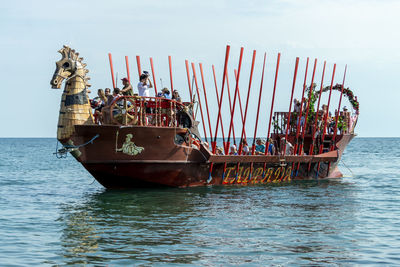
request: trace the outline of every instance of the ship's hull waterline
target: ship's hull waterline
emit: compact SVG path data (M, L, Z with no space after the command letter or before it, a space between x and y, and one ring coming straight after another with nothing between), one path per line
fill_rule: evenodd
M180 145L175 143L175 135L185 134L186 129L180 128L171 128L132 126L77 125L72 140L75 146L86 143L97 136L92 142L75 149L72 153L76 158L93 176L102 185L107 188L134 188L167 186L168 187L181 187L236 184L247 185L289 182L293 180L336 178L343 176L336 166L342 154L341 153L355 135L337 135L337 142L338 150L312 156L299 156L295 155L279 156L220 156L214 155L203 145L197 146L184 143Z

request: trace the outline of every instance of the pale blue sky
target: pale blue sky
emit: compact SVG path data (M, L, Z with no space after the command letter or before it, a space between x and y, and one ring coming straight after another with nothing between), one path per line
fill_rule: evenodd
M295 96L299 97L304 77L305 57L310 56L310 63L316 57L319 61L316 82L320 82L320 72L323 60L327 60L328 65L325 85L329 84L333 62L338 64L335 82L342 82L344 65L348 63L348 73L345 86L351 88L359 98L361 115L356 132L361 136L399 136L400 130L397 107L400 97L398 86L400 54L399 50L400 34L399 1L344 1L338 0L230 1L119 1L5 1L0 8L1 80L2 104L0 108L1 137L55 137L62 90L51 90L49 83L55 68L55 62L61 57L57 52L65 43L80 52L88 66L93 92L98 88L111 87L107 52L113 53L114 67L120 78L125 75L124 56L129 56L132 78L137 74L135 55L140 55L145 69L150 70L148 58L152 56L155 62L157 82L162 78L164 84L169 86L168 55L172 55L174 71L174 87L178 88L184 97L188 95L184 59L205 64L207 90L212 111L215 112L214 89L210 64L216 64L219 88L226 44L230 44L232 49L230 76L237 65L240 46L245 48L244 62L240 85L243 96L247 90L252 49L257 49L257 58L252 89L252 100L249 112L248 131L253 131L263 52L267 52L267 63L262 112L259 133L265 137L277 51L283 53L277 91L276 110L286 111L288 107L295 57L300 56L300 67ZM344 105L350 106L346 99ZM223 120L228 122L228 115Z

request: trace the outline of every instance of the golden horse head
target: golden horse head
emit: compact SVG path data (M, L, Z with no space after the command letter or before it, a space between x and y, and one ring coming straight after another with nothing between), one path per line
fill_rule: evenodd
M63 48L58 51L62 56L60 60L56 62L56 69L50 83L53 89L60 89L62 84L63 80L68 78L76 74L83 76L85 82L90 79L84 75L89 71L85 69L86 65L85 63L82 63L83 59L82 57L79 57L79 53L75 52L75 50L65 45L64 44ZM86 86L89 87L90 85L86 83Z

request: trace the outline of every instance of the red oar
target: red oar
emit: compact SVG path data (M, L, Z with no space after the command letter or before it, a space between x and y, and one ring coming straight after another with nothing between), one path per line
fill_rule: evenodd
M113 88L117 88L116 87L114 75L113 65L112 61L112 57L111 53L108 53L110 66L112 80Z

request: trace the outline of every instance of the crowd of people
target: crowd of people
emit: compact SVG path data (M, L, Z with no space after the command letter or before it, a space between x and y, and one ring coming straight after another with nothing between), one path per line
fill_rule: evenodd
M254 153L248 145L247 141L243 140L241 143L241 147L240 146L239 150L235 144L230 144L229 149L227 155L285 155L289 155L293 154L293 145L289 142L288 142L284 137L280 139L280 146L276 146L276 141L269 137L267 141L257 137L254 148ZM225 155L224 147L216 147L216 155ZM281 151L279 151L279 148L282 148ZM240 151L241 148L241 152Z
M145 71L140 75L139 80L140 80L137 86L137 93L135 93L133 87L130 83L128 78L121 79L123 87L121 89L117 87L113 89L112 94L110 88L98 89L97 93L97 97L91 100L91 105L94 110L94 116L97 124L106 124L111 123L111 112L110 108L113 103L116 102L119 97L124 96L130 96L151 97L150 90L153 86L148 72ZM171 99L176 101L182 104L182 100L177 90L173 91L172 96L168 87L164 87L161 91L157 93L156 97L160 98ZM152 109L146 107L146 112L151 114Z
M305 134L311 134L314 129L315 118L318 116L318 120L315 131L320 133L323 132L324 125L326 134L333 134L336 126L339 134L350 133L354 127L358 116L352 116L345 105L339 113L336 109L334 113L328 111L328 107L325 103L317 113L313 112L308 113L307 122L305 117L307 109L307 100L303 98L303 108L301 108L301 102L294 98L293 109L290 118L289 129L288 126L288 112L276 112L273 118L274 134L285 134L286 130L290 134L298 132L305 132ZM338 117L338 123L335 122ZM326 118L326 124L324 123Z

